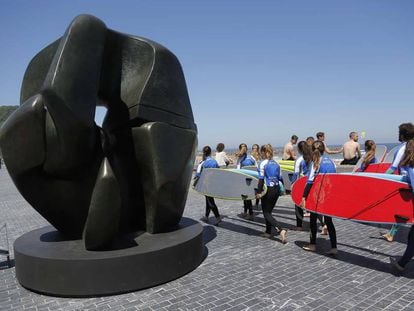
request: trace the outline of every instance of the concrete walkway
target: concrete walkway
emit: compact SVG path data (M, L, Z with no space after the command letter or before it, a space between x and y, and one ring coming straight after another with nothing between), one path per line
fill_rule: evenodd
M379 234L384 228L335 219L340 253L336 258L325 256L324 252L329 249L329 240L323 236L318 238L318 253L304 252L300 247L309 240L309 232L288 232L288 244L283 245L277 240L269 240L259 236L264 230L264 219L259 211L253 222L236 217L242 210L242 202L217 200L220 212L226 216L218 228L204 223L204 235L207 257L197 269L177 280L152 288L120 295L83 299L50 297L38 294L22 288L16 280L14 268L7 268L4 255L0 257L0 310L315 310L414 310L414 262L410 263L405 274L400 276L393 273L387 257L394 255L401 255L405 248L407 229L399 231L395 242L391 243L379 239ZM0 225L7 223L10 243L26 232L47 225L46 221L27 203L17 191L4 167L0 171ZM289 195L279 199L274 216L290 229L295 223L294 208ZM190 189L184 216L198 220L204 213L204 198ZM6 247L4 229L0 234L0 250Z

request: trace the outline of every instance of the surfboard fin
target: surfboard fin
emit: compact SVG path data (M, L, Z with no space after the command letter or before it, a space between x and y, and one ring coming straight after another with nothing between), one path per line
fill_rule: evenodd
M248 196L248 195L241 194L241 198L244 200L247 200Z
M246 179L246 183L249 187L251 185L252 179L253 178L246 178L245 181Z

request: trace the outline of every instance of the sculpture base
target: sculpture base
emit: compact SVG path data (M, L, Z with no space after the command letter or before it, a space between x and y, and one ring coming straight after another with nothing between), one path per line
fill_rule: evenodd
M203 254L202 225L188 218L183 218L177 230L171 232L152 235L144 232L139 235L125 237L113 245L112 250L104 251L91 251L85 250L82 240L67 240L53 227L49 226L26 233L17 239L14 244L16 276L21 285L33 291L56 296L81 297L108 295L123 293L153 286L175 279L195 269L203 261Z

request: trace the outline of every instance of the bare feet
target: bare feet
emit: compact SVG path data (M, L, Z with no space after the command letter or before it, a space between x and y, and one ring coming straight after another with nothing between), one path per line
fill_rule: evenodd
M287 230L284 229L280 231L280 236L282 244L286 244L287 242L286 238Z
M381 237L387 241L390 242L394 241L393 240L393 236L391 234L387 233L383 234L381 234Z

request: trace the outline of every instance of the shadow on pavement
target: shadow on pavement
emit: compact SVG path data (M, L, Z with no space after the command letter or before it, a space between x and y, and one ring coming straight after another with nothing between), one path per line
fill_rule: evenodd
M217 236L217 230L212 226L204 226L203 231L203 241L204 245L208 244L210 241L214 240Z
M318 238L316 243L317 247L315 254L321 255L325 257L329 257L343 262L348 263L365 268L391 274L395 276L401 276L407 278L414 279L414 271L413 267L412 262L406 267L406 270L403 274L397 271L387 262L380 261L380 260L356 254L343 250L339 248L339 252L336 256L332 256L324 254L330 249L329 240L326 240ZM366 251L372 253L371 250L338 243L340 245ZM295 241L296 245L301 248L305 245L309 244L309 242L299 241ZM389 255L378 252L373 253L379 255L384 255L385 258Z

